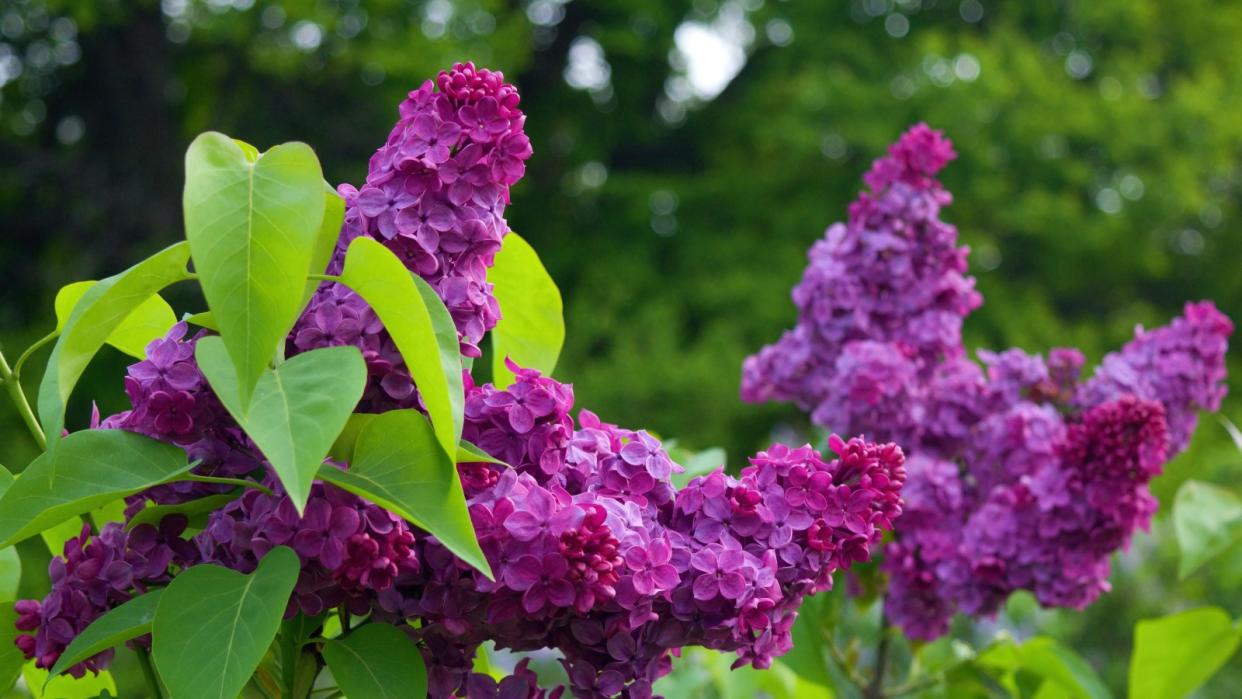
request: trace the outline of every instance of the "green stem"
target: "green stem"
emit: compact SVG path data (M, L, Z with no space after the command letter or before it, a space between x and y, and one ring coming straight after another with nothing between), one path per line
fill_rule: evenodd
M295 699L295 689L298 658L301 651L301 647L293 633L293 621L287 621L282 624L280 638L282 682L284 696Z
M245 479L209 476L194 474L189 474L184 478L178 480L185 480L197 482L228 485L235 485L255 489L260 491L269 496L274 496L274 493L268 488L259 483Z
M12 370L12 374L16 377L20 377L21 369L29 358L38 350L44 346L56 340L60 335L59 331L53 331L36 342L26 349L19 357L14 364Z
M308 274L307 277L310 280L320 281L324 282L343 283L341 276L318 274Z
M1 350L0 353L0 382L3 382L31 434L41 450L47 450L47 439L28 401L19 381L10 368Z
M145 648L137 647L136 652L146 682L151 693L152 699L163 699L163 695L159 681L151 661L149 652Z
M867 699L885 699L884 682L890 641L889 626L886 614L882 612L880 622L880 638L877 650L877 657L873 677L864 694Z
M340 607L338 607L338 615L342 631L342 636L350 632L350 615L344 606Z

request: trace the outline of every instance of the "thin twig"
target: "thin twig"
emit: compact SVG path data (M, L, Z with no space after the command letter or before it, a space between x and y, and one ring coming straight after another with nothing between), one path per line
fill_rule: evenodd
M879 627L880 638L877 650L877 657L873 676L870 683L863 694L868 699L885 699L884 678L888 657L890 636L888 620L885 614L881 613L880 628Z
M47 451L47 439L20 384L20 380L14 375L7 362L1 350L0 352L0 380L5 386L10 395L15 406L22 417L29 431L41 450Z

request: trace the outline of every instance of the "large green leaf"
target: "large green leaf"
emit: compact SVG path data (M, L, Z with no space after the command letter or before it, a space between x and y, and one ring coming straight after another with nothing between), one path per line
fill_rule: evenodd
M455 465L438 446L433 433L424 416L413 410L398 410L381 414L367 423L358 437L353 459L347 471L326 464L319 472L319 478L358 495L399 515L433 535L447 548L470 565L490 576L490 569L477 541Z
M219 337L206 337L197 342L196 357L201 369L221 401L267 458L300 514L306 502L315 476L363 393L367 375L365 362L359 350L353 346L323 348L299 354L274 369L264 370L247 407L239 394L236 376Z
M299 315L325 211L322 169L312 149L304 143L284 143L260 155L218 132L206 132L195 139L185 155L186 179L183 200L186 235L203 292L236 370L242 403L248 406L253 389Z
M159 294L154 294L132 311L106 339L106 343L133 357L140 359L145 358L145 347L151 340L163 336L176 322L175 312ZM97 283L93 280L72 283L61 288L56 295L54 305L57 322L56 331L62 331L78 301Z
M446 454L455 454L463 423L464 397L461 356L456 328L448 311L433 289L424 280L410 272L394 254L375 240L363 237L353 241L347 251L341 279L367 301L383 323L395 342L419 391L430 416L437 439Z
M111 501L167 481L189 470L186 453L178 447L127 431L98 429L78 431L65 437L57 448L37 457L0 498L0 546L6 546L58 524L71 517L89 512Z
M1179 564L1179 575L1183 578L1187 577L1207 561L1223 552L1232 544L1242 538L1242 499L1228 490L1207 483L1191 480L1185 482L1179 489L1175 497L1173 518L1176 535L1181 553Z
M349 699L399 699L425 696L427 691L427 673L422 656L410 638L391 624L376 623L363 626L341 639L327 642L323 649L323 656L338 686Z
M76 383L92 358L129 316L165 287L186 277L190 248L184 241L163 250L119 274L95 283L74 306L72 312L64 323L60 336L49 358L39 391L38 406L42 425L51 444L59 439L63 428L66 405Z
M275 547L265 556L252 574L246 575L215 565L196 565L175 578L162 595L153 622L153 658L160 675L175 699L232 699L238 695L260 663L276 635L300 570L298 556L288 547Z
M345 427L338 436L330 451L330 457L336 460L348 463L352 460L358 437L364 427L379 414L370 413L355 413L349 417ZM479 447L467 440L460 439L455 455L455 460L457 464L472 463L490 463L503 466L510 465L488 454Z
M496 254L494 264L487 276L503 317L492 331L493 353L493 384L499 388L507 387L516 378L504 364L508 357L524 368L535 368L547 376L553 372L565 339L565 330L562 299L559 290L532 247L516 233L510 232L504 239L502 249Z
M1155 619L1139 621L1135 626L1134 647L1129 670L1129 699L1176 699L1188 695L1214 675L1237 650L1242 633L1224 610L1214 607L1204 607Z
M0 602L0 696L5 696L7 691L21 674L22 668L26 661L24 655L13 643L18 633L15 626L18 616L11 601Z
M99 653L150 632L158 603L164 590L155 589L108 611L90 624L67 647L51 669L50 675L59 675L71 666L88 659Z

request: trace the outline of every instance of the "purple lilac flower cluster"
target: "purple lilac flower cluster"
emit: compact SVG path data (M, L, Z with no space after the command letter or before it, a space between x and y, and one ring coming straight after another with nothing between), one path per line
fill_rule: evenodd
M365 184L360 188L343 184L339 189L347 204L345 223L330 270L339 271L348 243L363 235L382 242L438 291L457 325L464 355L479 357L478 343L501 316L485 274L509 229L503 215L509 200L509 188L524 176L525 162L532 154L516 89L504 81L503 74L460 63L409 94L399 109L400 117L384 145L371 158ZM348 290L327 283L321 287L291 338L298 351L339 344L356 344L363 350L376 384L376 397L408 406L415 388L392 342L361 299Z
M543 690L524 662L501 682L472 671L473 659L483 640L511 650L560 649L574 695L646 697L679 648L691 644L738 652L739 662L765 666L790 647L790 629L804 595L829 587L833 571L867 559L902 508L903 454L896 446L832 439L837 458L826 460L809 447L793 449L778 445L755 457L736 479L718 470L678 491L669 480L678 467L653 435L605 423L587 409L572 419L573 387L509 363L517 379L507 389L475 384L467 373L463 436L506 464L461 464L458 468L476 532L496 578L491 581L451 554L433 537L369 502L324 483L316 483L300 517L259 452L223 409L193 361L195 338L182 323L148 347L146 359L130 367L125 386L133 409L94 422L92 427L128 429L180 445L199 463L199 473L254 479L273 493L250 489L209 515L204 529L190 537L182 515L126 531L118 523L72 541L52 565L53 590L45 600L19 603L20 649L48 668L89 621L187 566L211 562L249 573L273 546L288 545L303 564L287 613L316 614L333 607L402 624L427 656L432 696L559 697L565 689ZM516 91L499 74L460 64L414 92L401 106L401 120L375 158L363 189L342 188L349 207L331 270L339 271L348 241L365 234L380 240L435 286L457 321L463 354L477 355L477 343L499 317L485 274L505 232L502 210L530 152ZM362 348L373 379L359 408L372 411L419 405L416 390L381 322L362 300L341 285L322 285L288 338L288 354L336 344ZM190 483L159 486L129 498L128 518L147 505L185 502L228 490L219 484ZM102 654L74 667L75 675L107 665L111 655Z
M1134 530L1146 526L1157 506L1146 487L1167 460L1186 447L1200 410L1217 410L1226 390L1224 357L1233 324L1209 302L1191 303L1168 327L1142 330L1124 348L1105 357L1090 379L1081 379L1085 356L1073 348L1054 348L1046 358L1017 349L979 353L983 367L967 359L961 339L962 322L982 301L966 268L967 248L957 246L956 228L939 220L940 209L952 199L934 176L955 154L944 135L920 124L909 130L863 178L870 189L850 206L848 222L834 224L811 249L806 273L792 295L799 311L798 325L743 364L742 397L753 402L774 399L795 402L821 427L898 442L911 453L905 511L898 537L885 548L884 570L889 574L887 613L913 638L930 639L946 633L952 613L992 614L1014 590L1031 590L1043 605L1082 608L1108 589L1109 555L1125 546Z
M109 523L94 537L86 524L80 535L67 541L62 556L54 557L48 569L52 590L42 601L29 599L16 602L17 629L22 632L14 639L17 647L40 668L51 668L72 640L103 613L154 586L164 586L170 581L168 570L171 564L186 565L196 560L194 548L180 537L188 523L182 515L163 518L158 527L143 523L128 531L119 523ZM74 677L82 677L87 670L96 672L110 664L115 652L109 649L66 670ZM136 642L149 645L149 635Z
M486 463L459 466L480 545L497 575L494 582L460 562L431 537L420 536L422 569L377 594L375 613L384 618L420 621L416 635L428 653L432 696L471 691L486 679L470 675L477 645L491 639L498 647L521 651L550 647L560 649L573 692L579 696L650 696L652 683L669 670L673 651L690 644L737 652L740 662L764 667L790 647L789 631L803 596L830 586L832 572L868 557L901 509L899 492L905 478L902 452L894 446L833 440L839 458L826 462L811 448L792 449L779 445L755 457L737 479L718 471L676 491L668 479L677 468L657 440L645 432L621 429L583 409L573 429L571 387L516 366L517 381L503 391L487 384L467 389L466 427L494 456L507 455L513 468Z

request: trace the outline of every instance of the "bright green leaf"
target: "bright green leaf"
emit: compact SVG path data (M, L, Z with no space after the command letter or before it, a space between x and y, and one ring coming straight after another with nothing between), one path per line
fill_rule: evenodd
M135 597L100 616L75 637L51 669L51 675L59 675L71 666L88 659L99 653L150 632L157 605L162 594L163 589L156 589Z
M501 319L492 331L493 353L493 384L503 389L513 382L515 376L504 364L508 357L524 368L537 369L545 375L551 375L556 365L565 337L562 300L559 290L532 247L516 233L509 232L505 237L488 276L501 311Z
M23 667L22 674L31 695L34 699L96 699L106 692L113 697L117 696L117 687L111 673L105 670L98 675L90 673L79 679L68 676L50 677L48 671L36 668L32 660Z
M427 691L427 674L422 655L409 637L392 625L379 623L363 626L339 640L332 640L324 645L323 656L337 684L344 694L351 699L402 699L406 697L423 697Z
M1034 637L1020 644L1010 639L1004 639L990 647L979 656L978 665L998 671L1001 683L1012 688L1016 686L1014 674L1019 672L1035 676L1056 686L1044 689L1045 693L1060 691L1063 695L1079 699L1109 699L1111 694L1093 668L1084 660L1071 650L1046 637Z
M184 315L182 319L189 323L212 331L218 333L219 329L218 325L215 321L214 317L210 311L205 311L198 313Z
M145 347L152 340L163 336L177 322L174 311L159 294L154 294L132 311L107 338L106 343L133 357L140 359L145 358ZM54 307L57 320L56 331L62 331L76 304L89 289L95 285L96 281L83 281L73 283L61 288L56 295Z
M229 412L256 444L273 467L300 514L305 505L315 476L363 393L367 374L365 362L359 350L351 346L322 348L296 355L273 370L266 370L257 383L248 408L243 409L235 374L219 338L207 337L197 343L196 355L200 368Z
M157 526L165 517L176 514L183 515L193 523L196 518L202 517L220 508L239 497L241 492L207 496L175 504L165 505L149 504L133 516L125 525L127 530L143 524Z
M68 399L87 365L97 352L130 315L165 287L186 278L190 247L182 242L163 250L119 274L95 283L74 306L51 353L39 391L38 402L40 420L50 442L58 440L64 425L64 415Z
M488 454L479 447L466 440L460 440L455 460L457 464L468 463L490 463L505 466L511 466L503 461L495 458Z
M369 422L359 435L353 459L347 471L326 464L319 472L319 477L397 514L436 537L447 548L470 565L490 576L490 569L477 541L455 465L439 447L425 417L413 410L397 410L381 414Z
M322 170L314 153L305 143L280 144L252 160L246 149L225 135L210 131L197 137L187 150L183 206L186 232L200 284L237 374L239 394L244 405L249 405L251 393L299 314L325 211Z
M323 183L325 202L324 215L312 250L309 273L314 274L324 274L332 256L340 236L345 210L345 202L329 184ZM317 280L308 280L303 291L302 308L306 304L322 282Z
M275 547L265 556L251 576L214 565L197 565L176 576L161 597L153 623L153 660L172 697L183 699L195 698L232 699L238 695L262 660L277 633L300 569L298 556L288 547Z
M5 696L5 692L13 685L22 672L22 668L26 661L24 655L14 644L14 640L18 632L15 626L18 616L11 601L0 602L0 696Z
M337 437L329 453L330 458L346 463L351 462L358 437L362 430L378 414L366 413L356 413L349 416L345 426Z
M1173 517L1175 531L1181 553L1179 564L1179 575L1184 579L1209 560L1223 552L1232 544L1242 538L1242 499L1228 490L1207 483L1191 480L1185 482L1179 489L1175 497Z
M190 467L183 449L138 434L119 430L96 429L79 431L66 436L55 450L46 452L34 460L0 499L0 546L8 545L56 525L70 517L86 513L111 501L167 481L187 471Z
M362 237L353 241L347 251L341 280L366 300L388 330L401 354L427 408L438 441L447 456L455 454L463 423L464 398L461 358L456 328L448 311L433 289L421 278L412 274L392 252L373 239Z
M1178 699L1191 693L1215 674L1237 650L1242 634L1225 610L1214 607L1204 607L1155 619L1138 621L1134 633L1134 650L1130 660L1129 677L1129 699Z

